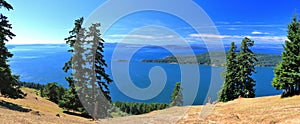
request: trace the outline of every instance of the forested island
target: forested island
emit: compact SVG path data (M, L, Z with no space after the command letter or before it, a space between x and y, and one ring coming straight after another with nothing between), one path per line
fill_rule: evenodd
M208 53L197 54L196 57L197 61L192 61L194 60L194 56L190 55L184 56L168 56L164 58L160 59L145 59L141 61L143 62L148 62L161 63L180 64L198 64L205 65L220 66L224 66L225 62L224 57L224 52L209 52L211 53L206 52ZM275 67L281 60L281 55L274 54L256 53L255 54L255 55L258 61L254 64L259 67ZM211 55L215 57L214 59L213 57L214 62L211 61L210 56Z

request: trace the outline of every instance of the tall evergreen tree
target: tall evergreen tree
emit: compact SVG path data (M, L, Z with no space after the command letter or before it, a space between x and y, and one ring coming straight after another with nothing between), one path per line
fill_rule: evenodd
M105 97L108 101L111 101L110 92L108 86L112 81L112 79L110 79L108 74L106 73L105 68L106 67L107 67L106 61L105 61L103 53L104 51L104 43L105 41L100 37L101 35L99 27L100 27L100 23L95 23L89 28L89 32L87 32L87 36L93 39L92 42L94 43L92 44L94 59L93 68L95 73L95 77L96 77L95 81L98 85L100 87L101 93L102 91Z
M255 68L255 63L257 60L255 56L255 55L250 48L251 47L254 45L254 41L246 37L246 38L243 39L240 48L240 52L238 58L237 56L238 62L238 74L237 72L238 87L237 87L239 91L238 90L238 95L242 97L248 98L252 98L255 97L255 91L254 87L256 84L255 85L255 80L251 77L252 75L252 73L256 73Z
M7 42L15 36L10 30L12 29L12 27L7 18L7 17L0 13L0 91L3 96L12 98L17 99L15 98L20 98L24 97L25 94L19 89L19 84L18 86L19 81L18 80L19 76L13 75L11 71L10 66L6 63L10 60L7 60L13 56L14 55L10 53L5 45L6 45L6 41ZM5 8L8 10L12 10L13 8L11 5L4 0L0 0L0 8L4 7Z
M276 89L282 89L286 91L282 94L283 97L287 96L291 96L300 93L300 22L296 16L295 16L290 24L289 23L288 30L288 39L285 43L284 47L284 51L282 54L282 60L277 66L274 71L275 75L273 79L272 84Z
M103 47L104 49L104 40L99 36L101 36L99 28L100 27L100 23L96 23L91 25L87 31L86 36L86 43L84 44L85 52L85 65L90 65L85 69L88 73L87 78L82 82L86 82L85 86L86 85L90 87L85 87L88 92L86 93L88 94L86 99L88 100L88 105L90 110L88 110L95 119L109 117L110 115L108 111L110 108L111 98L109 95L109 91L108 86L112 81L109 77L109 75L105 72L105 68L107 65L104 59L103 52L104 52Z
M74 29L70 32L71 36L65 39L68 44L70 45L71 49L67 51L72 52L72 57L65 65L63 69L67 72L72 69L72 72L70 76L66 78L69 83L70 89L62 99L63 99L60 103L61 106L67 108L75 110L83 110L84 113L88 112L94 119L109 117L111 115L107 112L110 108L111 99L109 93L108 84L112 82L108 75L105 71L106 64L103 56L104 40L99 36L101 36L99 28L101 24L97 23L91 25L88 30L81 27L83 22L83 18L79 18L81 19L76 20Z
M177 82L171 96L170 106L182 106L183 104L183 99L182 90L181 83L179 82Z
M226 58L227 58L226 65L226 71L224 74L224 76L225 80L221 89L219 93L219 96L218 101L225 102L238 98L239 95L238 92L237 86L238 82L237 73L239 69L238 66L237 56L236 49L237 48L234 42L232 42Z
M83 111L84 110L76 90L74 78L74 76L72 72L71 75L67 77L66 76L66 80L69 84L69 88L64 95L63 94L62 100L59 101L59 106L66 109L71 110ZM70 36L66 38L65 37L66 44L69 44L70 49L67 51L69 52L73 55L72 56L69 61L66 62L63 68L63 69L66 73L70 72L73 68L73 64L72 64L74 52L74 49L76 41L80 40L81 37L79 35L80 31L82 31L83 18L78 18L80 19L75 20L74 28L69 32Z

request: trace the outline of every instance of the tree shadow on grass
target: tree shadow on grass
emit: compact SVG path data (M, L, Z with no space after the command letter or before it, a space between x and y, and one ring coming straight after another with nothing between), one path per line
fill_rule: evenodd
M5 108L16 111L23 112L29 112L32 110L30 109L24 108L19 105L13 103L7 102L2 100L2 102L0 99L0 108Z
M83 117L88 119L92 119L90 118L92 117L86 114L81 114L77 112L65 111L63 111L63 113L75 116Z

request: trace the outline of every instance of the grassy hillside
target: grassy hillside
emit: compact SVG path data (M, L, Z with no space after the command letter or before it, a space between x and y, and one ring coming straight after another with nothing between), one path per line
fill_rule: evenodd
M15 99L17 100L0 97L0 123L4 124L23 123L21 124L30 123L40 123L44 124L63 123L90 123L92 122L88 119L76 116L74 116L62 113L63 111L54 103L38 96L36 94L36 90L31 89L27 88L22 88L22 92L23 91L28 94L27 95L24 99ZM56 116L59 113L60 117Z
M271 97L249 98L248 99L244 98L237 99L226 103L218 103L214 105L198 106L194 106L174 107L163 110L157 111L152 112L148 114L133 116L123 117L111 119L106 119L99 121L102 123L110 123L112 124L121 122L126 124L130 124L138 122L141 123L148 123L157 124L166 123L193 124L197 124L201 123L206 124L208 123L213 124L233 124L237 123L252 124L261 123L266 124L275 123L298 124L300 123L300 96L297 96L289 98L281 99L280 96L269 96ZM200 118L205 116L203 115L209 115L205 118Z
M21 89L29 95L24 99L18 99L16 100L0 97L0 122L5 124L16 123L41 123L45 124L50 123L97 123L111 124L120 123L130 124L137 123L150 123L154 124L169 123L180 123L178 124L192 123L196 124L201 123L263 123L269 124L270 123L275 123L300 124L300 96L281 99L280 96L275 96L255 98L241 98L225 103L216 103L215 105L209 104L205 106L195 106L173 107L166 109L151 112L147 114L130 116L105 119L98 121L92 121L89 119L62 113L62 110L55 104L47 100L36 95L35 90L25 88ZM61 116L57 118L56 113Z
M193 61L193 56L168 56L162 59L146 60L142 60L142 62L149 62L164 63L179 64L198 64L209 65L220 66L224 65L224 64L226 60L224 58L224 53L218 52L211 52L209 53L197 54L196 57L197 61ZM258 60L256 63L256 66L267 67L273 67L277 65L281 60L281 56L280 55L270 54L256 53L256 56ZM214 56L213 61L213 63L209 55Z

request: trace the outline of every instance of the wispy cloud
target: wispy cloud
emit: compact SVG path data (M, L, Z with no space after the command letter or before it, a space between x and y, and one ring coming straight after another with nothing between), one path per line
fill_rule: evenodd
M193 39L201 40L201 38L216 38L229 41L239 41L244 38L247 37L260 43L274 42L281 43L288 39L287 38L286 36L258 36L242 35L223 35L207 34L189 34L190 38L195 38Z
M271 34L267 32L265 32L254 31L250 33L256 35L267 34Z
M173 35L171 34L167 35L159 34L116 34L112 35L107 35L103 38L108 42L119 42L137 44L176 44L184 42L186 39L177 35Z
M109 37L116 38L126 38L124 37L129 38L133 38L148 39L154 39L154 36L148 35L133 34L115 34L113 35L109 35Z
M225 28L225 29L233 31L240 30L237 28Z
M174 38L177 36L171 35L160 36L154 35L149 35L133 34L115 34L113 35L108 35L108 37L115 38L120 38L118 39L125 38L131 38L146 39L163 39Z
M186 37L183 38L175 35L158 36L144 35L132 34L126 35L128 34L122 34L110 35L104 39L110 42L117 42L136 43L142 43L152 44L150 43L159 44L166 44L184 42L182 41L189 42L200 42L204 40L202 39L222 39L223 42L226 43L234 41L236 42L240 42L243 38L247 37L253 40L257 43L282 43L287 40L287 36L273 36L267 35L269 36L263 35L226 35L206 34L199 34L193 33L195 34L190 34Z
M285 27L285 25L270 24L230 24L228 25L219 25L217 26L226 27Z

